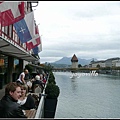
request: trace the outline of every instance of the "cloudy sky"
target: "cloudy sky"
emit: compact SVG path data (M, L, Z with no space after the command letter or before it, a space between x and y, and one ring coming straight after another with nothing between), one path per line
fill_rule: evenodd
M42 44L42 51L39 53L40 57L40 61L41 63L46 62L53 62L58 60L62 58L63 57L72 57L75 53L77 57L84 59L88 59L95 58L99 60L104 60L110 58L116 57L120 57L120 1L66 1L39 1L39 5L33 9L37 9L34 12L34 13L37 24L39 24L39 31L41 36Z

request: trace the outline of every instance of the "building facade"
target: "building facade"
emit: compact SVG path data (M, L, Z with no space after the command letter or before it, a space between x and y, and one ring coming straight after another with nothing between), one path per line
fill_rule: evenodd
M18 60L19 68L19 72L23 71L23 67L24 68L26 64L31 63L31 64L33 63L34 65L35 61L37 61L39 60L39 56L37 55L33 55L33 51L32 50L28 50L28 47L27 49L26 44L21 42L19 36L18 38L17 32L16 32L14 27L13 24L12 24L8 26L2 26L2 24L0 21L0 76L3 75L5 76L1 77L4 79L4 83L7 83L13 81L13 75L16 71L15 70L15 66L14 61L17 60ZM38 4L38 2L33 1L34 4L36 4L36 6L32 6L32 2L26 1L24 1L24 10L25 14L29 13L29 12L33 11L33 7L36 7ZM4 1L7 2L8 2L9 5L9 1Z
M102 68L107 67L111 67L109 68L116 67L120 67L120 58L118 57L114 58L112 58L100 61L95 61L90 64L90 67L97 68L95 67L99 67L98 66Z

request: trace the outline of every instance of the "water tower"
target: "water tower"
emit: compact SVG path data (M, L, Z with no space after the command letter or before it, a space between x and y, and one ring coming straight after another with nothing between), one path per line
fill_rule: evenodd
M78 59L75 54L74 54L72 58L71 57L72 66L70 67L74 68L78 68Z

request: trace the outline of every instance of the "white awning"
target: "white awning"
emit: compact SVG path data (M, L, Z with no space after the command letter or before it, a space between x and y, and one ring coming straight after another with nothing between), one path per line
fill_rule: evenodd
M19 46L11 40L8 40L4 38L1 36L0 37L0 53L4 54L5 55L12 56L19 59L23 59L24 60L33 62L34 61L38 60L39 59L33 56L28 52Z

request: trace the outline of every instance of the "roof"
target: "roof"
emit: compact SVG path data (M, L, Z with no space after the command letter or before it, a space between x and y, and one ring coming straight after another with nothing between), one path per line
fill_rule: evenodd
M75 54L74 54L72 58L71 57L71 62L78 62L78 59Z
M104 63L105 61L106 60L101 60L99 61L95 61L91 64L101 63Z
M17 58L22 59L27 61L31 61L32 62L38 60L38 58L37 58L29 53L29 52L26 51L20 47L16 46L18 45L13 45L15 44L6 39L1 36L0 37L0 53L2 53L6 55L13 56Z
M104 61L107 61L118 60L120 59L119 57L114 57L116 58L110 58Z

